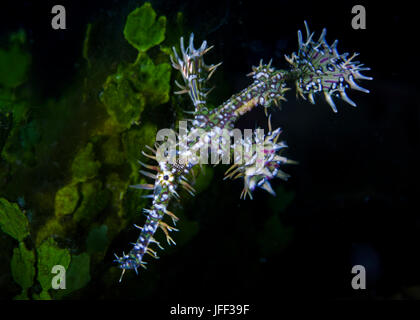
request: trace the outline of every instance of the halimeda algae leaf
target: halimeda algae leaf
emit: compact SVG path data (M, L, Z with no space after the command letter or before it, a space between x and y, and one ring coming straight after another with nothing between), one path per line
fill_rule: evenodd
M160 16L156 21L156 13L150 3L146 2L142 7L136 9L129 14L124 30L124 35L127 41L140 52L145 52L150 48L162 42L165 38L166 22L166 16Z
M29 224L27 218L23 212L20 209L17 204L11 203L7 200L3 198L0 198L0 228L7 234L19 241L21 241L29 235Z

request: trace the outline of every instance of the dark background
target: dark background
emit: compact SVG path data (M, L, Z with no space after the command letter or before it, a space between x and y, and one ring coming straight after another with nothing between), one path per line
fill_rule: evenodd
M286 68L283 56L297 50L297 29L304 30L304 19L317 36L326 26L328 43L339 38L338 52L360 52L359 60L373 69L365 74L374 77L374 81L365 81L362 85L372 93L349 92L349 96L358 104L357 109L337 101L338 114L334 114L328 105L319 97L315 106L294 98L294 92L290 92L282 111L273 111L273 125L284 128L283 138L288 144L287 157L300 161L298 165L284 168L292 176L288 182L274 181L273 188L283 185L286 191L296 193L293 201L285 210L278 212L269 205L271 196L261 191L255 192L253 201L239 200L242 182L222 181L223 168L217 169L211 187L185 206L188 215L199 222L200 230L197 236L177 252L153 262L155 286L147 289L151 294L144 298L140 293L149 273L128 277L125 283L105 286L100 280L101 270L97 270L80 298L89 299L119 298L123 299L170 300L175 302L200 301L236 301L242 303L265 299L301 298L310 299L384 299L397 298L420 299L420 219L418 202L420 119L418 99L418 52L416 48L418 26L413 5L399 1L392 4L351 1L191 1L151 1L157 12L167 16L183 10L188 30L193 30L198 41L205 39L216 47L207 60L213 63L223 60L221 75L230 84L233 91L226 95L223 90L214 92L219 103L250 83L245 76L261 58L267 61L272 57L274 67ZM110 19L110 28L115 28L115 37L120 37L126 15L143 2L129 1L96 1L2 1L0 13L1 36L22 26L28 33L33 57L31 81L36 82L39 97L58 95L77 76L86 24L97 19ZM257 241L264 231L263 225L272 214L277 214L285 227L293 230L293 237L272 256L263 256ZM63 4L67 11L67 31L56 31L51 28L51 7L56 4ZM357 264L365 265L367 272L367 290L354 291L351 287L351 267ZM367 30L353 30L351 26L351 8L357 4L364 4L367 14ZM132 229L127 235L111 244L103 268L112 265L112 255L137 235ZM265 124L262 109L248 115L239 124L240 128Z

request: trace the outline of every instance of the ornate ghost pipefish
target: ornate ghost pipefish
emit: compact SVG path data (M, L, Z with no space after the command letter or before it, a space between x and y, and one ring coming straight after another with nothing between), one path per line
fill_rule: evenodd
M353 89L368 93L369 91L359 86L356 81L361 80L372 80L372 78L362 75L361 71L371 70L353 59L359 54L339 54L337 50L337 39L330 47L325 40L326 29L323 30L318 40L313 40L314 34L310 32L305 20L306 38L304 42L302 33L298 30L298 52L284 57L290 65L290 70L277 70L271 66L271 60L267 65L262 62L249 73L253 81L249 86L233 96L212 111L207 108L207 97L212 89L205 85L221 64L209 65L205 64L203 56L213 47L208 47L205 40L198 49L193 48L194 35L191 34L188 46L185 50L183 37L180 41L180 56L174 47L171 58L172 66L181 73L184 83L174 82L181 89L175 94L188 94L194 106L193 117L188 131L193 138L178 142L175 146L178 159L170 162L167 157L161 157L159 145L155 144L155 148L147 147L152 154L142 153L147 157L157 162L157 165L149 165L139 161L142 166L150 171L140 170L146 177L152 179L153 183L136 185L131 187L153 191L147 197L153 199L151 209L142 209L148 215L143 227L136 226L141 232L131 251L115 259L123 271L120 280L126 269L137 270L140 266L146 268L144 258L146 253L158 259L156 252L149 246L155 243L159 248L164 249L153 236L159 227L165 233L168 244L175 243L169 233L179 231L162 220L169 215L174 225L178 219L168 208L170 200L174 198L179 199L178 189L180 185L193 196L195 192L187 177L200 161L196 155L203 147L203 143L210 143L219 138L223 130L233 130L236 120L257 106L263 107L266 114L270 107L279 105L281 101L286 101L285 94L289 89L288 84L295 84L297 95L314 104L317 95L324 99L336 114L337 109L333 98L340 98L355 108L356 104L347 95L346 89ZM280 128L273 130L268 116L268 134L249 136L235 142L236 146L240 145L249 150L240 162L235 162L226 172L225 178L243 178L245 183L240 197L245 199L248 194L252 200L252 192L259 187L275 195L269 181L276 177L286 180L289 176L280 169L283 165L297 163L280 155L287 146L284 142L278 142ZM222 157L233 152L230 148L226 150L217 150ZM263 153L263 158L257 156ZM195 139L199 135L200 140Z

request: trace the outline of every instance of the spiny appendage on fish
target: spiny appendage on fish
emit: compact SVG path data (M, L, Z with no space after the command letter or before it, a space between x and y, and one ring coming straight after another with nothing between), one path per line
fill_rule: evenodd
M123 270L120 281L126 269L134 269L137 274L139 266L145 268L147 263L143 260L146 253L157 259L159 258L155 250L149 247L155 243L159 248L163 249L160 243L153 237L156 231L159 227L165 234L168 244L176 244L170 235L171 231L179 231L162 220L167 215L171 218L174 225L178 219L172 212L167 209L169 203L172 197L179 198L177 191L178 186L180 185L193 195L195 191L187 181L186 176L190 171L192 165L184 165L177 162L172 165L169 162L161 161L158 166L149 165L139 161L142 166L151 171L139 170L143 175L154 180L154 184L141 184L130 186L134 188L153 191L153 193L142 197L153 199L152 205L150 209L143 209L147 216L146 221L142 227L135 225L141 232L136 242L132 243L133 247L128 254L123 253L121 257L116 256L115 260ZM148 147L154 154L150 155L143 152L144 155L156 161L156 150Z
M307 24L305 20L305 25L307 37L304 42L302 32L298 31L298 39L299 49L298 53L294 53L290 56L285 56L286 59L300 75L295 81L297 92L303 99L307 99L313 104L315 104L315 98L319 93L331 107L333 112L337 113L337 109L333 97L341 99L355 108L357 104L347 96L347 90L352 89L368 93L370 91L358 85L357 81L362 80L371 80L374 78L363 75L361 72L371 70L358 61L352 60L360 54L355 53L349 57L349 53L340 54L337 50L337 39L330 45L325 41L326 29L324 28L318 40L313 40L315 34L310 32Z

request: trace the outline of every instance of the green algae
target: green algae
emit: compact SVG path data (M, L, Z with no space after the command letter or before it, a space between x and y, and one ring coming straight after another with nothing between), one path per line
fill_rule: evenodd
M13 249L13 256L11 262L11 270L14 281L19 284L22 288L22 292L14 299L20 300L25 299L29 299L27 291L33 284L36 272L35 267L35 254L33 250L28 250L23 242L20 242L18 247Z
M22 30L10 35L9 49L0 49L0 86L8 88L15 88L19 86L26 81L27 77L28 70L31 63L31 55L24 50L22 46L26 41L26 37L25 32Z
M37 278L42 288L42 297L46 298L47 296L48 290L52 287L52 283L51 283L53 275L51 272L52 268L56 265L61 265L67 270L71 260L71 256L68 249L60 249L54 239L50 237L41 244L37 249L37 267L38 271Z
M24 163L33 159L33 147L39 140L39 133L34 122L26 127L21 126L25 121L27 117L29 106L26 100L17 96L17 88L27 81L29 68L31 63L31 56L26 49L26 34L24 30L20 30L10 34L8 43L5 48L0 48L0 112L11 118L13 124L7 133L9 137L6 141L0 141L2 148L0 149L2 157L10 163L17 164ZM22 156L18 155L16 151L23 149L27 148Z
M116 122L124 128L128 128L139 121L142 113L146 106L152 107L169 102L170 85L171 67L169 63L161 63L156 65L147 54L140 54L135 63L124 66L119 66L117 73L110 75L105 82L103 92L100 97L101 101L105 106L109 115L116 120Z
M89 58L89 40L91 36L92 26L92 25L93 24L89 23L86 30L85 37L83 42L83 46L82 55L84 59L88 62L88 69L91 65Z
M136 77L131 79L134 86L138 92L141 92L146 99L146 102L149 107L153 107L165 103L169 101L170 85L170 80L172 68L170 64L166 62L163 62L159 64L155 64L147 54L144 53L139 55L133 67L138 69Z
M103 163L107 165L114 166L119 166L124 164L126 160L125 156L120 139L120 135L113 135L108 137L107 137L105 142L101 146L101 158L103 159Z
M42 107L35 107L24 97L13 102L10 108L13 115L13 127L3 151L2 155L5 160L14 165L14 170L18 167L35 167L43 164L44 161L55 156L54 152L57 146L62 147L59 143L68 130L69 126L75 123L74 118L72 115L73 110L69 107L70 103L63 99L58 100L50 99L42 103Z
M79 199L79 194L77 186L73 184L65 186L57 191L55 199L55 214L58 216L67 215L73 213L78 203Z
M13 124L2 152L4 162L10 170L7 175L13 177L6 193L12 200L23 194L35 216L30 235L28 228L12 233L21 240L29 235L34 247L31 252L21 241L13 251L13 272L18 274L15 280L23 289L18 299L61 299L82 288L90 281L90 270L103 263L103 256L108 246L118 233L139 216L140 209L148 205L149 201L140 197L145 191L129 188L129 184L146 183L145 179L139 176L139 159L146 162L140 151L147 145L153 146L158 126L162 126L153 115L157 107L170 101L171 93L170 79L172 70L167 58L170 51L161 46L145 52L164 41L168 49L175 41L166 38L166 17L157 17L149 3L133 11L124 30L125 39L139 51L137 58L133 63L119 60L111 62L118 68L116 73L109 75L108 62L97 60L107 55L100 56L87 45L100 32L88 24L82 55L87 62L86 69L95 66L94 80L91 76L85 78L82 90L76 85L58 97L33 101L32 91L37 88L29 83L30 90L24 96L21 85L26 81L31 59L17 80L10 81L7 85L0 83L0 98L6 102L0 104L0 112L10 116ZM52 265L61 264L67 268L67 290L51 291ZM182 228L188 229L182 236L187 241L198 232L198 223L189 220L180 213L183 218ZM20 33L13 40L17 54L26 54L22 46L26 40ZM46 176L47 185L41 187L35 184L41 180L32 181L39 173ZM66 243L79 254L70 256L70 251L59 247L54 239L61 244ZM42 288L41 293L34 293L38 288L29 279L36 278ZM146 21L137 21L144 13L155 15ZM19 184L29 179L33 182L19 191ZM2 51L12 52L13 45ZM102 66L103 70L96 71L96 66ZM74 235L81 236L77 240Z
M36 123L32 122L27 125L28 126L23 125L24 121L21 125L15 127L11 130L9 138L6 143L3 150L2 155L5 160L12 164L15 164L19 166L34 166L36 163L36 159L35 155L36 151L35 148L39 140L40 136Z
M32 121L26 125L20 133L20 137L21 145L23 149L29 149L29 150L38 144L40 140L40 130L38 126L38 122Z
M95 160L95 155L93 149L93 143L88 143L85 147L78 151L73 161L71 168L73 181L76 182L83 182L96 176L101 165L99 161Z
M145 107L145 98L141 93L134 90L130 77L135 78L137 73L135 69L131 65L127 67L120 67L116 74L114 74L108 77L104 85L103 93L100 97L110 116L114 118L117 122L120 125L124 128L129 128L134 123L139 120L140 115Z
M94 220L99 212L101 212L106 206L110 198L110 193L108 189L103 189L103 183L99 180L95 179L95 180L83 183L81 187L81 194L82 200L80 205L77 209L73 216L73 220L77 223L87 224Z
M36 233L35 238L35 244L38 246L46 239L52 236L63 235L67 232L65 231L72 229L74 226L71 220L64 219L62 216L58 216L54 215L56 216L51 217L45 222L40 226Z
M117 212L120 217L124 216L123 204L124 196L127 190L128 186L128 181L124 180L116 173L112 171L106 178L106 188L112 192L112 197L111 195L113 209Z
M131 64L120 64L116 73L108 76L104 84L100 99L105 106L108 113L122 128L122 130L129 128L134 124L139 122L141 114L146 107L150 108L165 103L169 101L171 69L171 65L168 62L156 63L146 53L147 50L163 41L165 37L166 25L166 17L162 16L156 20L156 13L148 2L141 7L136 9L129 14L124 30L124 35L127 41L137 49L139 53L135 62Z
M165 38L166 22L166 16L160 16L156 21L156 13L150 3L146 2L143 6L134 10L128 15L124 31L124 35L127 41L140 52L145 52L150 48L162 42Z
M25 118L28 107L26 101L21 100L17 100L16 96L13 89L7 88L0 88L0 112L6 114L13 114L13 125L15 126L19 124Z
M90 264L91 262L90 255L85 252L78 255L72 255L70 264L66 272L66 289L54 292L53 297L57 299L60 299L84 287L89 283L91 279L90 272Z
M141 146L147 145L152 146L157 132L157 126L151 122L143 123L141 127L134 127L129 130L123 134L122 139L123 148L129 162L134 165L134 170L139 168L138 160L144 158L141 152L142 150Z
M3 198L0 198L0 228L7 234L19 241L24 240L29 234L29 225L28 220L24 213L20 209L18 205L14 203L11 203L7 200Z

